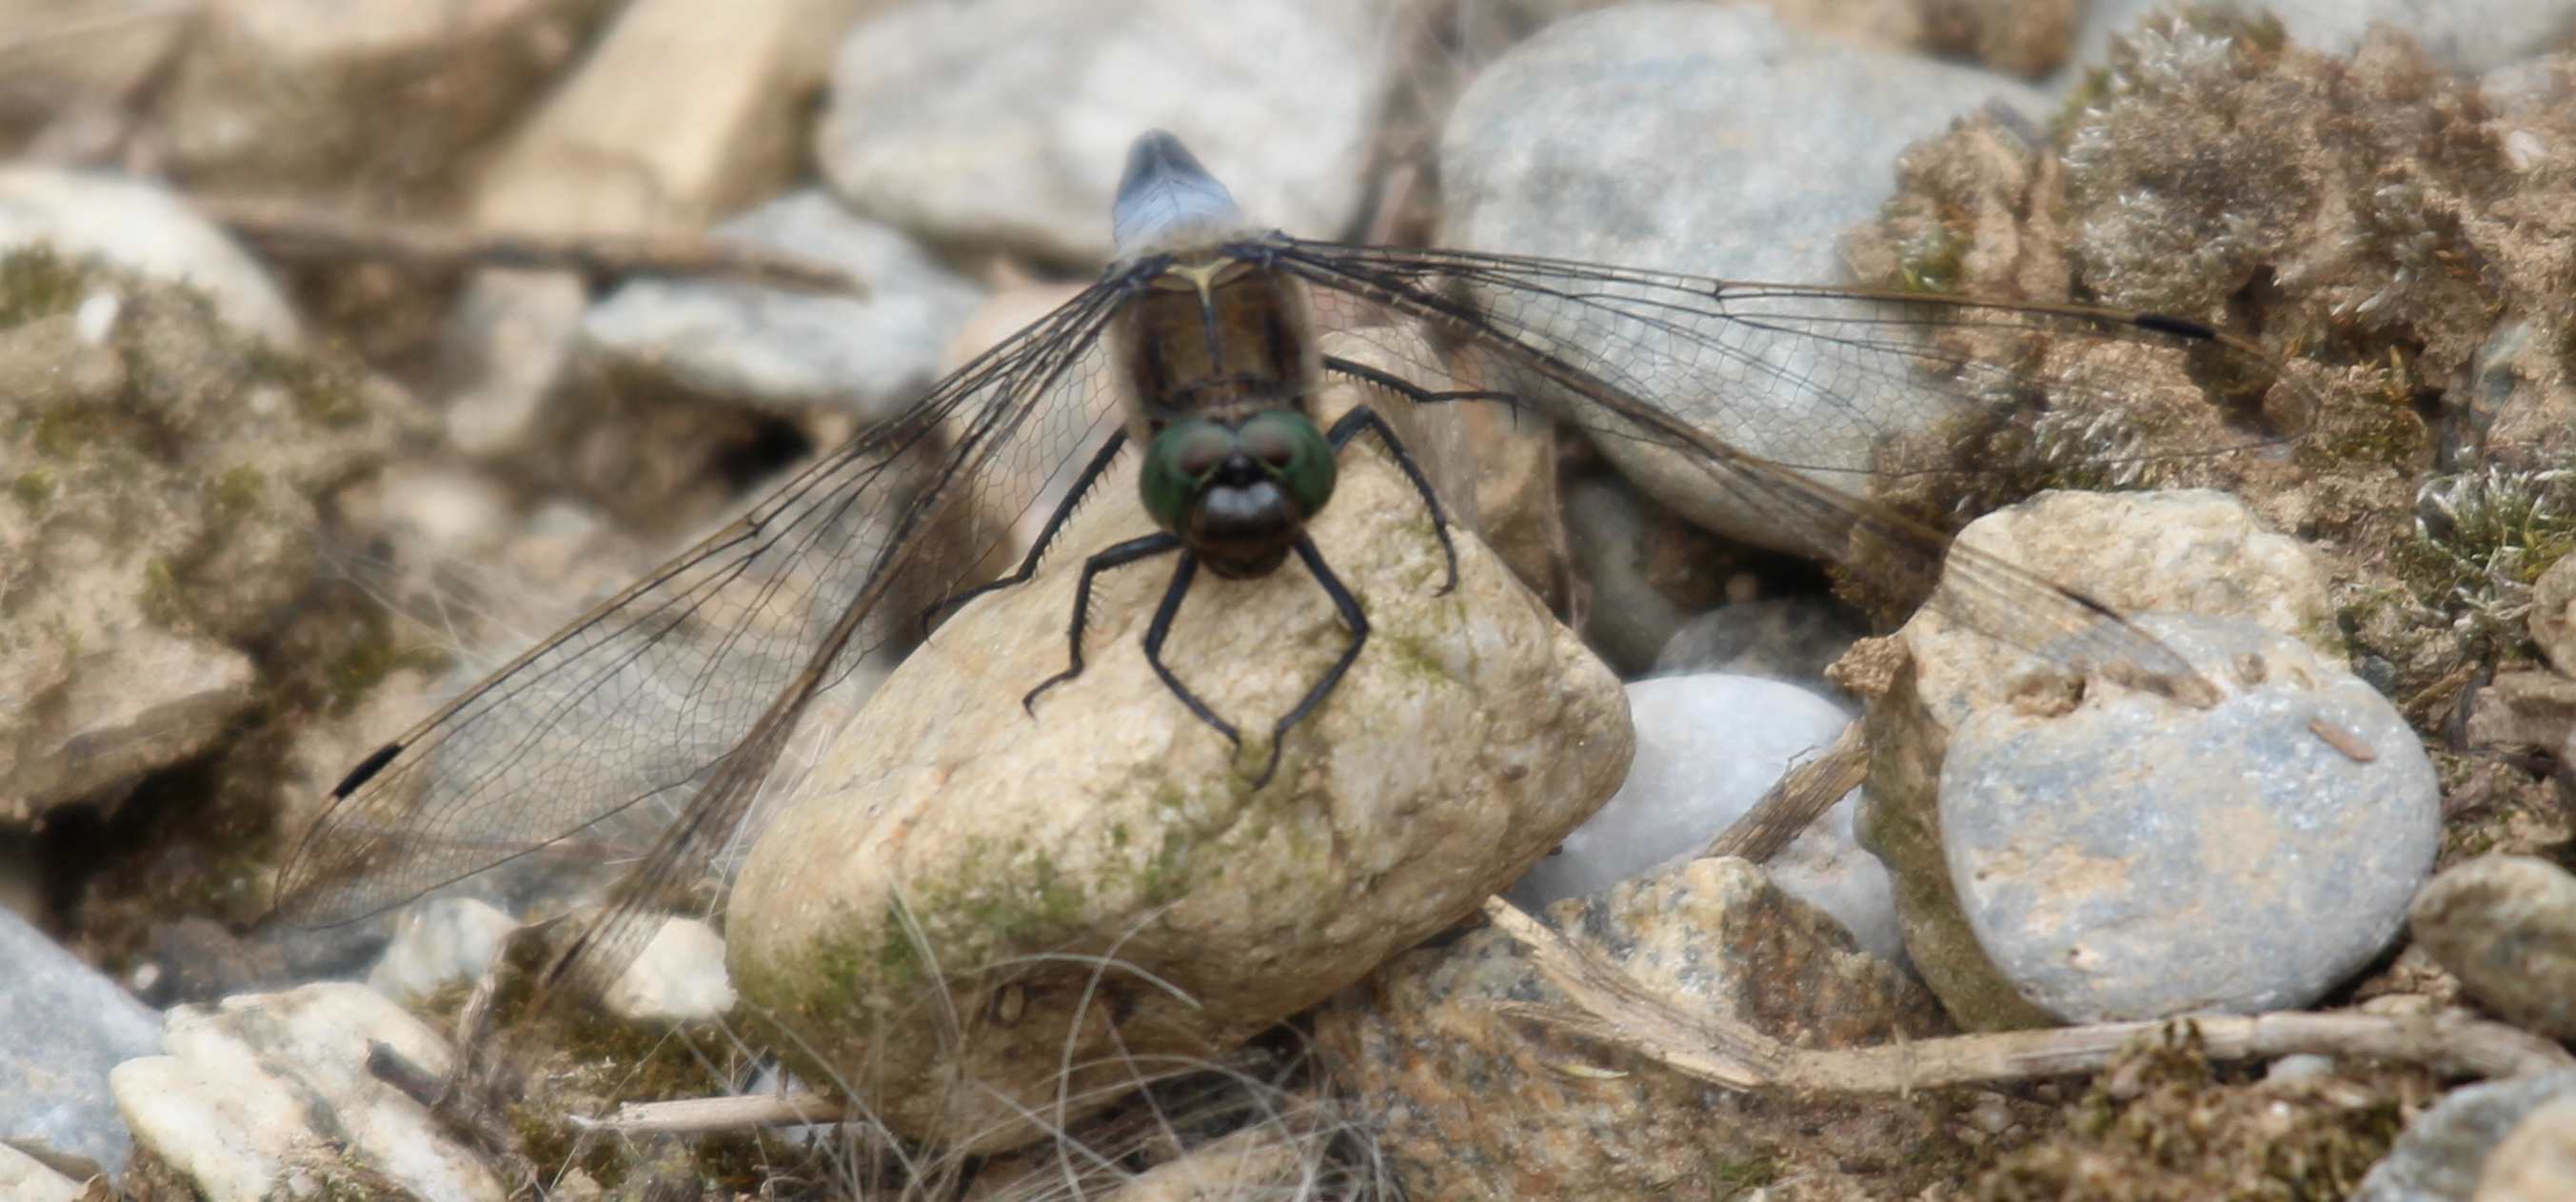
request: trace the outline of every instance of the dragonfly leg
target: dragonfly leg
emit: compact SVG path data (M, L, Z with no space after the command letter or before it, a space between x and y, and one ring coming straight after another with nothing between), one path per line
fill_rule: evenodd
M1279 764L1285 733L1312 712L1329 695L1356 660L1370 635L1370 625L1358 601L1325 563L1309 537L1300 534L1292 548L1331 601L1342 619L1352 632L1352 638L1342 654L1298 703L1275 723L1268 760L1253 786L1257 788L1267 783Z
M1168 533L1158 533L1118 543L1093 555L1086 561L1077 587L1068 633L1070 647L1069 668L1043 681L1023 696L1023 707L1034 716L1034 703L1038 696L1056 685L1079 676L1084 669L1083 644L1091 606L1093 585L1098 574L1136 561L1183 548L1180 539ZM1196 555L1184 552L1174 583L1148 634L1149 654L1157 632L1164 630L1196 565ZM1203 718L1216 721L1183 690L1183 696ZM1167 684L1172 679L1164 673ZM1221 722L1218 728L1228 730Z
M1082 470L1046 522L1032 546L1016 569L1006 576L950 596L926 608L919 617L920 632L926 636L935 622L971 600L986 593L1023 584L1031 579L1042 558L1092 487L1105 472L1125 445L1127 434L1123 427L1106 440Z
M1183 553L1163 598L1149 624L1143 640L1146 660L1169 690L1198 718L1212 727L1238 748L1241 743L1239 730L1219 716L1181 682L1163 661L1161 651L1181 604L1194 580L1199 558L1193 553Z
M1424 389L1400 376L1354 361L1326 355L1321 361L1326 370L1346 375L1405 397L1418 405L1468 400L1486 400L1507 404L1517 414L1525 401L1519 394L1506 391L1480 390L1457 390L1437 391Z
M1433 487L1395 433L1373 409L1364 405L1353 408L1336 421L1326 435L1329 443L1337 452L1364 430L1374 432L1420 495L1433 519L1435 531L1447 560L1447 580L1438 592L1445 595L1456 587L1458 580L1457 558L1447 519ZM1316 562L1309 557L1309 566L1314 567Z

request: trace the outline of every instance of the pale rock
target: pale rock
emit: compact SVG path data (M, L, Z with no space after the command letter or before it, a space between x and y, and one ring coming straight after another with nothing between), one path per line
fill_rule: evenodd
M5 1143L0 1143L0 1195L16 1202L79 1202L84 1196L84 1184L57 1171L43 1162Z
M2551 1202L2576 1197L2576 1096L2551 1101L2522 1120L2490 1155L2480 1176L2473 1202Z
M176 171L197 180L276 189L285 181L333 182L355 178L434 177L452 167L455 157L508 121L572 54L606 5L602 0L481 0L472 4L426 4L411 0L219 0L201 6L165 85L149 96L152 140Z
M1950 883L1979 946L2008 986L2023 999L2067 1023L2141 1021L2209 1011L2254 1014L2307 1007L2374 960L2403 926L2407 903L2430 872L2441 834L2441 796L2432 765L2402 715L2380 694L2303 643L2239 620L2148 613L2135 621L2219 688L2217 704L2198 710L2143 691L2096 684L2070 705L2003 705L1979 710L1952 731L1938 786L1938 816Z
M1104 575L1091 610L1086 672L1021 708L1022 695L1064 667L1072 589L1085 556L1152 527L1136 502L1132 453L1081 512L1036 580L967 604L901 667L875 703L821 755L803 790L750 851L728 910L730 966L750 1012L786 1026L806 1058L905 1136L976 1149L1009 1148L1115 1098L1134 1058L1211 1055L1311 1004L1460 917L1527 867L1607 797L1627 767L1631 737L1615 680L1463 531L1456 532L1460 585L1443 594L1446 565L1419 496L1365 438L1342 456L1337 495L1309 528L1323 558L1348 585L1374 628L1369 642L1324 704L1285 735L1274 780L1256 790L1274 722L1311 688L1352 637L1314 582L1295 564L1253 582L1202 577L1179 613L1164 655L1176 674L1246 735L1241 752L1187 710L1149 669L1137 641L1173 570L1165 558Z
M2385 1156L2370 1170L2351 1197L2356 1202L2486 1202L2482 1179L2501 1146L2531 1117L2576 1098L2576 1070L2559 1070L2479 1083L2454 1089L2413 1118ZM2516 1160L2546 1152L2542 1146L2565 1138L2543 1130L2516 1153ZM2499 1178L2519 1177L2520 1171L2511 1160L2499 1173ZM2523 1202L2508 1192L2504 1198ZM2565 1120L2554 1116L2552 1126Z
M1890 166L1900 150L1993 99L2043 112L2037 93L2003 78L1907 55L1851 48L1792 32L1752 6L1633 5L1556 22L1485 70L1452 110L1439 151L1446 243L1464 248L1748 279L1830 283L1841 271L1836 242L1855 224L1875 218L1894 185ZM1672 336L1570 309L1559 324L1545 310L1496 299L1526 322L1538 345L1570 347L1580 363L1596 355L1635 380L1652 401L1750 454L1807 468L1813 480L1849 491L1883 438L1925 429L1956 407L1929 391L1814 358L1815 347L1781 345L1740 324L1660 314L1729 352L1674 346L1670 353L1708 361L1662 360L1644 349ZM1606 429L1595 440L1635 485L1700 525L1731 537L1792 551L1817 550L1676 451ZM1543 386L1532 397L1544 406L1568 403Z
M154 184L111 175L22 164L0 168L0 250L48 243L67 260L93 255L147 277L184 284L205 292L226 322L285 347L300 339L299 323L288 301L257 261L170 191Z
M323 983L284 993L230 997L215 1007L182 1006L170 1012L164 1030L165 1055L128 1060L109 1073L109 1084L138 1142L188 1179L209 1202L247 1202L324 1196L349 1165L359 1165L422 1197L474 1202L504 1197L502 1185L471 1151L454 1144L428 1109L371 1075L366 1066L371 1043L382 1043L432 1074L446 1074L452 1054L434 1032L381 994L354 983Z
M395 923L393 937L367 975L368 986L406 1006L418 1006L442 988L475 981L496 959L507 937L520 925L509 915L478 898L448 897L427 900L405 909Z
M2433 879L2414 899L2409 920L2416 942L2457 978L2468 995L2506 1020L2553 1039L2576 1040L2576 875L2546 860L2528 856L2486 855L2452 866Z
M1505 1003L1565 1007L1571 1003L1506 934L1489 927L1399 957L1366 986L1343 991L1316 1018L1316 1046L1363 1113L1376 1115L1375 1145L1410 1198L1626 1199L1706 1193L1731 1165L1771 1160L1785 1143L1824 1164L1913 1145L1933 1132L1928 1112L1877 1100L1724 1089L1564 1030L1502 1013ZM1858 951L1838 922L1774 888L1759 868L1739 859L1703 859L1551 907L1546 918L1571 944L1605 958L1649 993L1684 1011L1732 1018L1801 1048L1832 1049L1882 1044L1937 1031L1938 1007L1903 971ZM1867 1196L1867 1188L1827 1172L1801 1181L1819 1197Z
M2014 992L1996 971L1964 919L1952 881L1935 788L1950 739L1978 711L2008 707L2030 672L2061 673L2050 661L2012 655L2013 647L1972 629L1951 613L1956 599L1938 590L1893 640L1903 671L1856 690L1871 694L1866 729L1874 757L1858 827L1862 843L1889 865L1911 961L1962 1024L1983 1029L2050 1024L2053 1019ZM2297 541L2265 531L2239 501L2214 491L2110 494L2052 492L1982 518L1961 532L1958 544L2052 580L2080 581L2086 595L2125 613L2176 611L2242 619L2280 633L2330 638L2333 629L2322 569ZM2017 641L2045 639L2030 629L2001 629ZM2087 690L2122 687L2096 679ZM2009 620L2010 610L1985 621Z
M1194 149L1250 213L1298 235L1338 235L1354 217L1389 58L1383 9L1362 0L1257 0L1214 6L1178 0L996 0L969 8L920 1L899 5L857 27L840 49L815 154L833 188L860 210L942 242L1002 243L1068 262L1099 263L1111 254L1108 211L1129 142L1148 129L1168 128Z
M1593 894L1623 880L1659 872L1676 859L1697 855L1749 810L1792 767L1830 746L1852 718L1833 702L1790 684L1754 678L1710 674L1649 679L1626 685L1637 748L1629 774L1613 798L1514 885L1506 896L1534 913L1563 898ZM1858 847L1853 832L1858 790L1837 803L1764 867L1782 891L1839 919L1871 954L1900 965L1905 955L1884 866Z
M702 920L674 918L664 922L602 998L603 1007L628 1022L664 1024L721 1017L737 1000L724 968L725 945L722 936Z
M59 313L35 312L0 334L0 530L0 561L10 564L10 614L0 631L0 815L24 818L82 799L109 803L145 772L203 754L254 703L259 674L249 651L271 638L313 581L318 498L374 467L390 440L391 387L291 358L276 368L246 366L241 336L191 297L121 272L56 264ZM119 298L101 344L83 331L81 313L99 295ZM47 269L24 259L35 281Z
M2465 732L2469 747L2521 753L2557 747L2576 729L2576 678L2542 668L2498 671L2470 696Z
M799 110L821 78L831 47L865 0L641 0L623 5L568 78L503 143L480 173L468 207L473 223L488 229L548 236L636 236L697 229L781 190L797 169ZM588 299L586 281L571 271L486 269L470 277L444 347L451 437L471 455L560 455L559 435L542 421L548 398L572 361Z
M2563 555L2539 576L2533 585L2529 632L2551 665L2564 675L2576 676L2576 554Z
M807 292L715 279L641 279L629 281L592 308L582 322L582 349L604 365L694 394L797 416L809 408L847 409L865 425L884 420L915 401L931 381L937 355L979 299L979 290L895 229L849 214L828 193L806 189L767 202L727 221L715 231L719 239L785 251L841 269L866 286L865 296Z
M569 77L507 141L484 171L471 206L475 221L488 227L545 234L634 234L703 227L718 215L774 194L797 170L799 110L821 79L831 48L866 0L638 0L624 5Z

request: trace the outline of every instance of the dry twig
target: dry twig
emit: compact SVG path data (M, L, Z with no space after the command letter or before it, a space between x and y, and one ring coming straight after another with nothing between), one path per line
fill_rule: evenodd
M768 1127L842 1122L846 1110L839 1100L816 1093L744 1095L624 1104L605 1118L593 1119L572 1116L572 1122L586 1130L605 1130L627 1135L658 1134L705 1134Z
M2211 1059L2269 1058L2299 1053L2368 1057L2422 1064L2448 1074L2493 1077L2576 1066L2576 1057L2557 1044L2514 1027L2452 1015L2413 1017L2284 1012L2249 1017L2221 1016L1954 1036L1866 1048L1831 1050L1794 1047L1727 1016L1695 1012L1676 999L1655 993L1597 953L1572 944L1501 898L1489 898L1484 910L1494 924L1527 949L1537 969L1571 998L1574 1009L1510 1002L1501 1011L1621 1047L1693 1078L1736 1089L1782 1088L1836 1093L1887 1093L1967 1083L2022 1080L2099 1071L2134 1039L2189 1023Z
M281 258L379 258L431 269L453 269L471 265L571 269L597 278L636 275L715 276L784 289L866 295L866 284L838 267L799 255L690 233L574 236L479 230L448 224L399 221L355 214L286 198L197 194L190 203L213 220Z
M1719 834L1702 854L1702 858L1738 857L1762 864L1782 850L1838 800L1863 782L1866 772L1866 749L1859 723L1849 723L1825 752L1790 769L1746 814Z

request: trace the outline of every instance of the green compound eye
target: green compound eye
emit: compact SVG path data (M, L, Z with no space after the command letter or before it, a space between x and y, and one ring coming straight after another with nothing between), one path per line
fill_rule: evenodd
M1166 530L1179 530L1201 482L1238 448L1238 434L1207 419L1192 419L1168 427L1155 438L1142 467L1140 485L1143 501L1150 515Z
M1256 415L1242 426L1241 437L1242 448L1284 485L1304 517L1311 517L1321 510L1335 489L1338 467L1330 444L1308 416L1292 411L1272 411Z

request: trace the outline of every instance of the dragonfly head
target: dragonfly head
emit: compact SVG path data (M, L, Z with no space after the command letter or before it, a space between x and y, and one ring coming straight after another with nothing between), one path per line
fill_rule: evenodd
M1141 135L1132 146L1112 210L1115 256L1122 261L1143 254L1214 240L1243 231L1249 223L1227 189L1211 175L1173 134L1157 130Z
M1158 524L1175 534L1220 577L1243 578L1265 575L1278 566L1305 525L1331 497L1338 471L1331 445L1305 413L1286 409L1260 412L1238 422L1197 416L1176 422L1155 435L1140 476L1144 503Z

